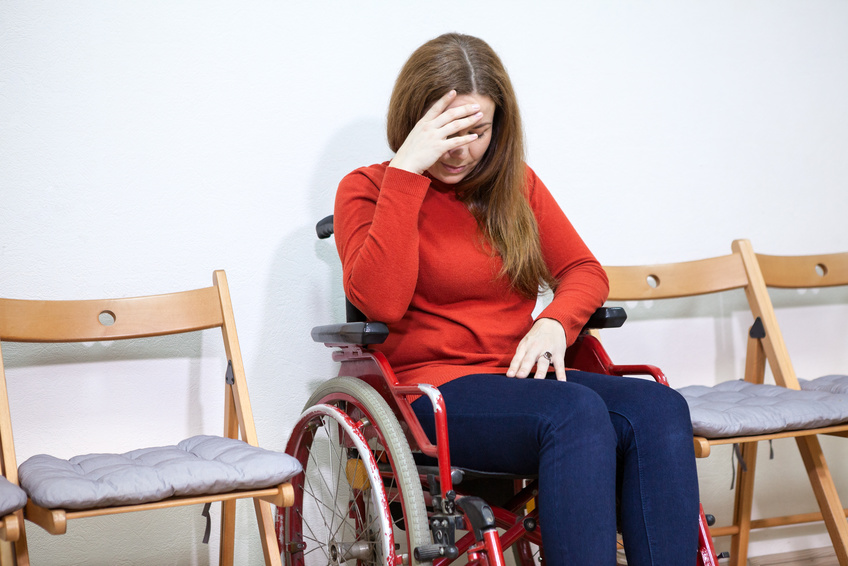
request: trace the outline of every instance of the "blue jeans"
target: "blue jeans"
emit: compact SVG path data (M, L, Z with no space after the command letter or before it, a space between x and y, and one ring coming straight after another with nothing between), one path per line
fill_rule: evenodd
M618 498L621 532L630 566L694 566L697 559L699 503L697 476L689 411L684 398L670 388L644 379L616 377L569 370L566 381L508 378L503 375L467 375L439 387L446 403L452 465L479 470L539 476L539 526L543 538L546 563L552 566L614 566ZM411 404L430 438L435 439L432 406L425 396Z

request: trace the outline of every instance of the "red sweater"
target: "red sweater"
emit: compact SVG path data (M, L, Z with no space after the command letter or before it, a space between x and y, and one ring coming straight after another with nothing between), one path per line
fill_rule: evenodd
M519 341L531 329L536 301L517 294L499 274L501 260L482 239L476 221L463 203L457 200L451 187L428 177L388 167L386 163L358 169L342 179L337 193L334 214L334 233L343 268L343 283L347 298L371 320L387 322L391 333L385 343L374 348L384 353L402 383L424 382L438 386L457 377L474 373L506 373ZM540 315L561 322L570 345L590 315L605 301L609 289L606 275L542 182L528 166L527 171L527 194L538 223L543 255L551 271L560 283L551 303Z

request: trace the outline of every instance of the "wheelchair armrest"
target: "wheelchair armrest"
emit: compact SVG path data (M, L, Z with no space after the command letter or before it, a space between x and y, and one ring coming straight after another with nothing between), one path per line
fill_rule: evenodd
M389 330L385 323L379 322L352 322L319 326L312 328L311 335L314 341L329 344L353 344L366 345L383 343L389 335Z
M584 327L584 330L591 329L616 328L621 327L624 323L627 317L626 312L623 307L600 307L592 314Z

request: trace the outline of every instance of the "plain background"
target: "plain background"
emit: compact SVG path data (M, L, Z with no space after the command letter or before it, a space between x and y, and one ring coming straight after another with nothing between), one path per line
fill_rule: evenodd
M781 255L848 250L848 2L840 0L510 2L495 0L389 2L83 1L76 2L0 0L0 297L55 299L152 294L209 285L213 269L227 270L261 445L281 450L309 393L336 370L328 350L309 339L310 327L343 319L339 264L333 243L315 240L314 222L331 212L336 183L350 169L391 158L384 132L386 103L399 67L420 43L449 30L479 35L497 49L511 74L523 113L529 160L603 264L659 263L728 254L733 238L750 238L756 251ZM4 346L19 462L38 451L62 456L176 442L191 434L220 431L223 374L219 337L205 334L182 340L150 340L139 346L83 344L78 348ZM742 295L632 308L627 326L605 338L616 362L659 364L675 385L741 378L749 316ZM28 527L35 564L209 564L218 560L200 541L205 523L199 509L75 522L62 538ZM845 291L779 294L779 316L799 375L812 376L848 369L848 297ZM811 512L816 507L792 441L774 443L775 460L762 447L754 514ZM730 449L699 463L703 503L724 524L732 506ZM754 534L752 555L829 545L823 526L817 525ZM262 560L250 505L240 506L238 564L257 564ZM843 440L823 439L842 497L848 499L848 451Z

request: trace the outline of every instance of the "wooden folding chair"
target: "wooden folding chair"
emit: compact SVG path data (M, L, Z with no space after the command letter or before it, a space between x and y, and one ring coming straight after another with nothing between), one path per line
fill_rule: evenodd
M785 348L764 283L749 242L740 240L733 243L732 254L703 260L659 265L604 267L610 279L610 301L634 301L689 297L740 289L744 290L754 317L748 341L744 382L725 382L709 388L696 386L680 388L692 408L696 457L708 457L712 446L732 444L741 446L732 525L710 528L713 536L731 535L730 565L745 566L750 529L797 523L800 516L752 521L751 516L757 443L763 440L795 437L821 511L841 566L848 566L848 526L817 436L824 433L848 433L848 415L844 415L847 397L827 404L810 392L790 391L799 389L797 379L790 371ZM729 414L738 420L738 432L716 432L709 419L721 423ZM807 414L825 412L826 405L829 413L801 422L795 414L800 406ZM764 384L765 360L772 367L776 386ZM776 395L782 400L773 406L761 407L759 395L770 398ZM745 397L728 403L714 401L723 396L730 398ZM704 404L696 407L695 393L703 395Z
M739 249L749 275L749 303L755 315L771 318L777 328L777 321L769 294L768 288L794 289L807 289L842 286L848 286L848 252L826 254L791 256L781 256L753 253L750 243L744 239L733 243L734 249ZM759 371L762 371L763 359L767 360L776 381L785 387L813 391L827 391L840 394L848 394L848 375L833 375L811 380L802 380L798 378L783 340L773 340L767 335L758 341L759 346L754 353ZM834 517L848 515L848 509L842 509L835 492L826 481L822 486L822 492L816 494L819 498L827 501L829 512L823 515L816 513L786 517L776 517L769 520L770 525L795 524L820 520L833 521L840 525L844 522ZM808 455L802 450L806 462L809 458L808 471L819 456L817 450ZM826 433L836 436L847 437L848 433L840 427ZM827 468L823 465L816 473L827 473Z
M288 455L259 448L249 399L225 272L215 271L211 287L156 296L99 300L51 301L0 299L0 342L85 342L120 340L198 331L218 327L222 332L227 360L222 363L220 379L224 382L225 394L223 436L195 436L175 446L142 449L121 455L85 455L66 461L39 454L17 466L5 374L0 353L0 431L2 446L2 469L12 484L20 484L30 496L22 516L53 534L64 534L71 519L222 501L220 565L234 564L235 501L241 498L253 498L266 564L281 564L274 528L271 505L288 506L293 503L293 489L288 481L301 467ZM101 483L86 475L75 476L84 467L107 467L97 458L105 458L118 470ZM29 564L26 534L21 521L19 539L14 544L18 566ZM75 488L57 489L51 479L57 476ZM158 482L168 487L142 490ZM76 489L79 485L86 487L93 484L92 490Z

